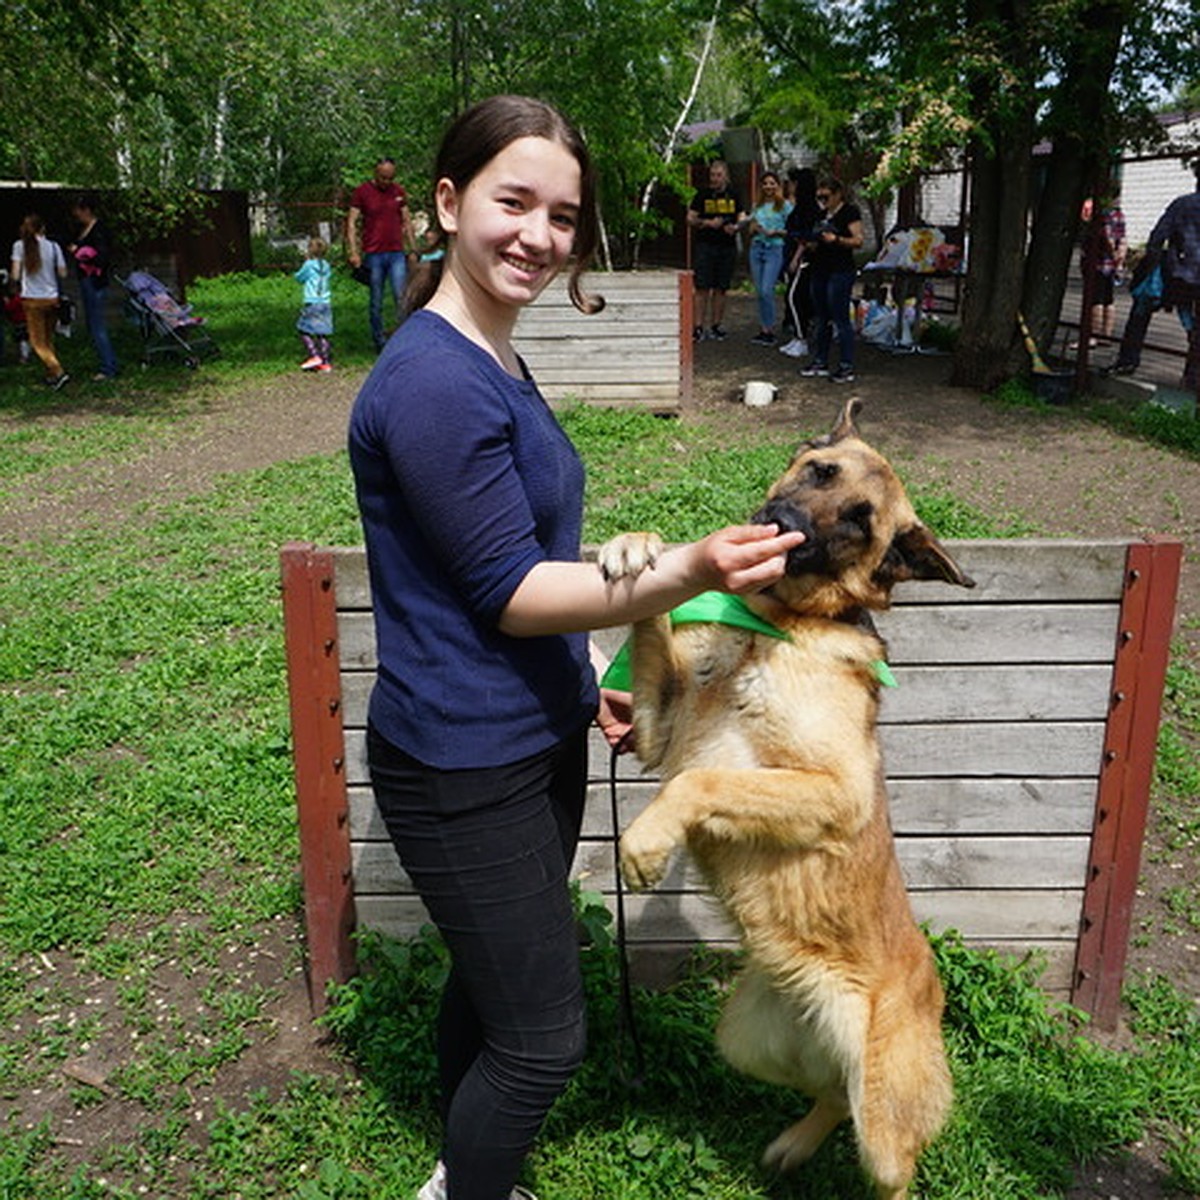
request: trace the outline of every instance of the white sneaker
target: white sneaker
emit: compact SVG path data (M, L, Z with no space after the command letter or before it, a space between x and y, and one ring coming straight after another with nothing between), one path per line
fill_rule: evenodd
M447 1194L446 1172L444 1164L439 1160L431 1176L417 1193L416 1200L446 1200Z
M439 1160L432 1175L421 1188L417 1194L416 1200L446 1200L447 1194L446 1169L443 1163ZM521 1186L515 1186L510 1195L510 1200L538 1200L534 1194Z
M807 344L805 340L800 338L794 338L783 345L779 347L780 352L791 357L797 358L806 356L809 352Z

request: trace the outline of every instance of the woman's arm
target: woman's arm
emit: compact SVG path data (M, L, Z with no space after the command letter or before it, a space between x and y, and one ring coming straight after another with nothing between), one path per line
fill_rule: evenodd
M783 577L787 552L804 541L802 533L779 533L774 525L743 525L724 528L699 541L669 549L660 556L655 565L634 578L607 581L597 564L547 561L537 564L526 574L501 614L499 628L509 636L525 637L582 631L630 623L668 610L704 590L744 593L761 590Z

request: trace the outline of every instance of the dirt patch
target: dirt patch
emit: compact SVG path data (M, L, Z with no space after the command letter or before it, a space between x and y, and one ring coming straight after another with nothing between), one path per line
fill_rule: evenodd
M1159 533L1182 538L1187 546L1177 625L1189 659L1200 667L1200 565L1196 553L1200 508L1200 467L1193 461L1113 433L1066 408L1047 413L1001 407L948 384L949 360L922 356L893 357L864 348L855 384L840 386L823 379L801 379L796 361L748 342L755 328L750 297L731 297L727 340L696 345L694 399L683 420L696 418L807 434L826 430L847 394L864 400L861 428L911 483L944 487L963 500L1048 535L1126 536ZM348 412L364 372L344 370L322 377L285 376L223 392L199 377L189 415L164 424L135 451L98 467L66 467L39 477L36 488L12 480L0 514L0 535L11 541L134 522L158 505L204 492L215 477L343 448ZM170 1007L202 1017L215 979L237 978L260 990L262 1002L251 1043L219 1070L199 1071L189 1087L189 1109L198 1135L220 1101L239 1106L259 1088L277 1095L294 1071L322 1075L342 1069L309 1021L297 929L275 926L255 932L253 958L244 947L201 971L164 970L154 987L169 990ZM37 1095L22 1093L0 1102L0 1113L17 1112L22 1126L50 1116L64 1158L94 1163L104 1146L127 1144L157 1119L146 1105L113 1095L127 1049L112 1033L78 1050ZM1132 929L1149 931L1131 947L1129 970L1162 972L1192 996L1200 995L1200 958L1195 930L1178 932L1165 907L1166 891L1195 883L1195 853L1169 853L1164 830L1152 823ZM1158 1145L1150 1139L1119 1162L1096 1164L1083 1172L1070 1198L1167 1197ZM67 994L78 997L79 1012L130 1003L102 980L70 979ZM769 380L779 388L773 404L757 409L742 404L742 387L751 379ZM86 423L92 415L60 408L30 418L0 417L5 424ZM66 977L70 963L46 959L15 965L16 970ZM154 1030L152 997L146 1036Z

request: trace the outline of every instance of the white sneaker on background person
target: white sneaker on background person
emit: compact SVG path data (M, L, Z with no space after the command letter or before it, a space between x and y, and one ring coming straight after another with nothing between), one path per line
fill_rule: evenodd
M446 1200L448 1193L447 1189L446 1170L444 1164L439 1160L431 1176L417 1193L416 1200ZM538 1200L534 1194L521 1186L515 1186L511 1192L508 1200Z

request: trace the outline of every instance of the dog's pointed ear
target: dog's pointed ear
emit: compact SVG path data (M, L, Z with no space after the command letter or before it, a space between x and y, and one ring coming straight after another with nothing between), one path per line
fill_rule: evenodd
M937 580L968 588L975 587L975 581L965 574L945 549L923 524L919 523L896 533L875 575L876 581L888 585L905 580Z
M845 404L834 427L829 435L829 442L834 443L848 437L860 437L854 422L855 418L862 408L862 402L855 398L850 398Z
M808 449L824 449L845 438L860 436L854 423L854 418L863 406L859 399L850 399L845 404L832 430L827 434L812 438L801 446L801 451Z

